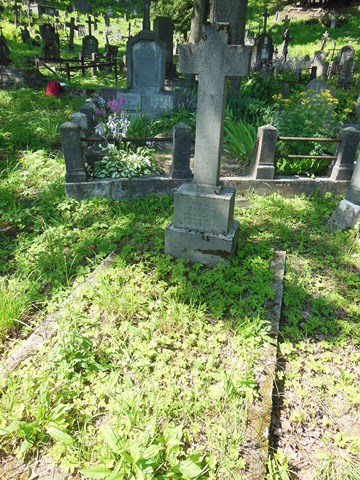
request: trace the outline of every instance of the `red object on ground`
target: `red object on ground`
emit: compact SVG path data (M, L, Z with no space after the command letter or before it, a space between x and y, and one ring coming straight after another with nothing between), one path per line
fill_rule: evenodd
M61 86L59 82L53 81L49 81L46 87L45 91L45 95L48 96L59 96L61 91Z

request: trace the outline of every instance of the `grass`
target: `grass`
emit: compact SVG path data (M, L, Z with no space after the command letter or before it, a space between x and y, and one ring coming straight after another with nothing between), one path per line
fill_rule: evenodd
M22 364L19 369L0 378L0 453L5 459L15 455L26 460L49 455L77 478L184 478L241 479L246 464L241 452L248 402L257 397L258 348L269 339L262 305L271 294L269 264L275 249L287 250L283 314L279 349L285 368L276 375L285 388L279 397L283 433L277 453L268 459L269 480L302 477L304 464L316 479L358 478L360 448L355 428L359 413L359 378L356 366L359 361L360 286L359 281L360 248L357 228L349 232L330 231L325 224L341 198L328 194L287 198L274 194L264 198L248 193L249 207L235 212L242 226L234 266L210 268L173 259L163 253L165 227L170 223L173 211L172 197L159 197L120 202L95 198L79 203L64 196L64 166L57 127L84 101L45 97L42 92L26 90L0 92L0 263L0 350L4 359L48 314L61 308L63 299L115 248L119 252L114 266L100 276L97 286L88 286L79 301L63 310L57 334L42 350ZM78 79L78 85L95 84L95 79Z

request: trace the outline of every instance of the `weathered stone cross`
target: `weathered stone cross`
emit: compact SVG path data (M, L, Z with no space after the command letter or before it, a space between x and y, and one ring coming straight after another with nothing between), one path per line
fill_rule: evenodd
M150 30L150 8L151 0L144 0L143 13L143 22L142 26L143 30Z
M72 17L70 18L70 22L66 22L65 25L70 28L69 39L68 49L73 49L74 47L74 34L75 30L78 30L78 26L76 25L75 24L75 19L76 18Z
M186 73L199 74L198 83L198 92L195 148L194 181L200 186L217 187L219 183L220 164L222 149L223 129L227 82L225 77L234 76L246 76L249 71L251 50L250 46L229 45L229 24L214 24L206 26L202 40L196 44L180 45L180 71Z

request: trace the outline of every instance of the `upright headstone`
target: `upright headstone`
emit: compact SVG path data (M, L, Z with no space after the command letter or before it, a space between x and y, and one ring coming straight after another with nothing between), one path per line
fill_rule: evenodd
M173 60L173 42L174 22L170 17L166 17L160 16L154 20L153 28L155 33L160 40L165 44L166 48L166 78L171 78L175 75L175 70Z
M127 78L128 88L140 92L159 92L164 89L166 54L166 47L158 38L155 33L149 30L143 30L136 35L128 40L127 45Z
M329 66L328 62L326 62L327 53L323 51L316 51L314 55L313 59L311 63L311 67L316 67L316 76L318 77L322 77L326 78L327 77L328 67Z
M92 26L94 23L91 19L89 15L87 20L88 28L88 35L85 36L82 40L82 55L85 57L92 57L93 54L97 54L99 50L99 43L96 37L92 35L92 31L91 30Z
M340 201L334 212L328 221L328 226L333 229L347 230L355 227L358 222L360 222L360 157L359 157L353 172L349 186L344 199Z
M353 74L354 66L354 48L350 46L345 46L340 50L339 57L338 68L339 78L338 83L339 87L346 88L351 84Z
M5 38L1 32L0 33L0 65L4 66L9 65L10 61L9 56L9 49L6 43Z
M271 67L273 58L274 50L273 41L270 35L266 34L262 34L256 39L255 44L253 49L252 60L252 65L256 67Z
M59 35L53 25L48 23L40 25L40 34L42 38L43 48L43 59L56 59L60 58L60 40Z
M75 5L76 10L80 12L80 13L87 14L91 13L91 6L88 0L76 0Z
M30 33L27 27L25 26L22 28L20 28L20 32L22 41L24 43L31 43L32 40L31 39Z
M235 195L235 188L223 188L219 181L220 163L222 147L223 127L226 95L227 77L248 75L250 65L251 47L235 45L229 45L229 24L213 24L205 27L203 37L198 44L180 45L180 71L199 75L195 151L195 160L194 183L182 185L175 194L174 221L166 230L165 251L172 256L188 258L193 261L213 265L220 262L230 263L236 248L239 225L233 218Z

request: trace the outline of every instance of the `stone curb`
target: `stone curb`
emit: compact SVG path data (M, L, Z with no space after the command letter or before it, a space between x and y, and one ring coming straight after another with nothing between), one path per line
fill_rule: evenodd
M11 353L0 369L0 375L4 374L8 371L14 370L20 363L40 349L42 345L54 335L56 331L56 327L59 319L63 317L64 307L70 304L80 297L82 293L89 285L92 286L96 283L96 279L99 273L105 271L112 266L116 257L115 253L113 252L90 274L84 282L78 285L55 313L48 315L45 319L24 342Z
M272 398L276 372L279 326L281 313L283 290L283 282L285 270L286 252L282 251L276 251L274 258L271 263L270 269L274 274L274 279L271 285L274 291L274 299L269 299L265 305L265 318L271 329L270 336L274 339L274 344L267 343L263 345L260 355L260 364L263 367L257 376L257 380L259 385L258 398L249 406L247 423L244 436L244 446L242 451L246 464L246 468L247 472L242 480L264 480L266 477L266 470L269 451L269 443L270 429L273 406L273 402Z

